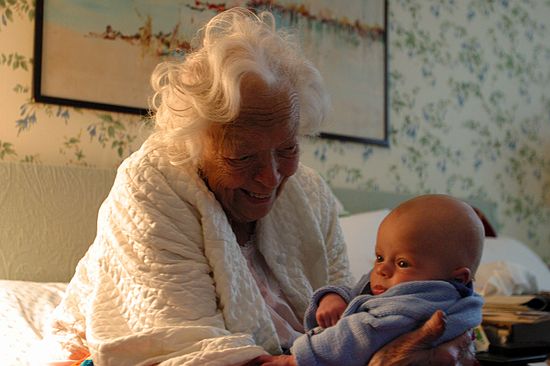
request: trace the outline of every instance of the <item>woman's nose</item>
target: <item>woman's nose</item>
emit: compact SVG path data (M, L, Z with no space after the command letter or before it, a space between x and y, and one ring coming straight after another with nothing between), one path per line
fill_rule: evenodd
M261 183L265 186L271 188L276 188L280 184L281 180L281 175L279 171L279 165L276 158L271 154L261 161L261 163L255 178L257 181Z

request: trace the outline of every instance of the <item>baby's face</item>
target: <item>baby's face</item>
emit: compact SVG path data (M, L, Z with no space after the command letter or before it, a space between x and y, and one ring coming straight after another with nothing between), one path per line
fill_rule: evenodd
M371 273L371 288L374 295L380 294L399 283L424 280L448 280L452 278L453 267L449 262L450 253L445 253L442 245L434 245L428 240L422 240L414 235L410 235L410 230L401 226L397 231L394 226L382 225L379 230L376 247L376 258L373 271Z

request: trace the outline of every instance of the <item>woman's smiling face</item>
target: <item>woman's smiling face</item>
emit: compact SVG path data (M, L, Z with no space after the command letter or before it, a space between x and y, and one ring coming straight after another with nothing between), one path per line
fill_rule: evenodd
M243 81L241 111L235 122L223 125L214 124L209 130L201 168L208 185L232 221L244 223L255 221L265 216L270 211L286 180L296 172L299 159L299 148L297 138L297 130L299 122L298 100L295 94L286 88L268 88L264 82L251 76Z

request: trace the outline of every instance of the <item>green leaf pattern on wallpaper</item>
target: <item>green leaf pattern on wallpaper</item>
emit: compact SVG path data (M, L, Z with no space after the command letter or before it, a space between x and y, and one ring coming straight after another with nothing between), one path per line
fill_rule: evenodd
M312 156L318 162L317 167L332 184L417 193L426 192L445 192L461 197L481 197L499 204L499 231L528 243L550 263L550 78L550 1L473 0L467 1L439 0L390 0L389 34L390 152L376 148L373 152L319 140L315 142Z
M490 189L500 193L495 198L508 222L523 222L526 229L525 237L532 245L549 247L550 241L549 232L538 229L550 222L550 198L549 183L550 158L548 154L550 114L548 99L550 80L550 44L548 40L548 19L534 17L540 7L546 7L547 15L550 2L530 1L470 1L464 13L452 7L444 8L439 5L431 5L430 9L434 17L441 17L445 11L447 20L441 22L438 40L444 43L453 42L452 38L463 40L457 53L445 58L439 58L439 62L445 60L444 67L467 70L470 79L440 78L442 82L446 82L450 92L447 99L461 112L471 108L481 113L477 119L446 119L447 124L458 123L462 129L471 131L470 145L458 150L456 155L464 155L467 149L471 150L473 177L492 170L491 184L484 189L476 189L479 194ZM469 34L471 28L459 24L461 16L465 16L468 24L488 24L485 29L488 39L480 40ZM419 20L412 22L416 32L424 34ZM461 159L452 165L465 164ZM416 49L412 47L407 50L414 54ZM502 84L507 86L505 92L501 88ZM467 182L466 176L460 181Z
M26 60L25 56L15 53L7 55L5 54L1 54L0 59L0 65L4 65L10 67L14 70L21 68L24 70L28 70L29 69L29 65L31 62L31 60Z
M35 11L35 2L32 0L0 0L0 30L14 20L14 15L20 16L24 16L30 21L34 21Z
M462 197L480 197L498 203L499 232L526 242L550 264L550 127L550 0L389 0L389 92L390 148L315 139L304 141L302 160L319 171L333 185L412 193L443 192ZM10 80L8 101L0 100L0 108L8 114L0 120L0 160L95 166L115 166L140 145L144 122L135 116L33 103L31 99L32 61L32 31L34 23L34 2L27 0L0 0L0 76L1 80ZM1 41L10 32L16 32L29 41L17 43ZM46 133L49 143L39 148L33 147ZM18 43L27 43L24 49Z

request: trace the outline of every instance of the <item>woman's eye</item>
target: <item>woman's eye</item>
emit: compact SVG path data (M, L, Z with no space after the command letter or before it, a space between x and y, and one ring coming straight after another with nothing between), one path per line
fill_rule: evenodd
M280 149L279 152L280 153L288 155L293 154L297 151L298 144L295 144L294 145Z
M232 162L245 162L252 159L252 155L244 155L237 157L227 159Z
M250 155L244 155L246 156L242 156L236 159L238 161L245 161L251 159L252 156Z
M399 260L397 264L399 265L397 266L401 268L405 268L409 267L409 263L403 260Z
M290 152L294 152L297 148L297 144L295 144L291 146L285 148L284 150Z

